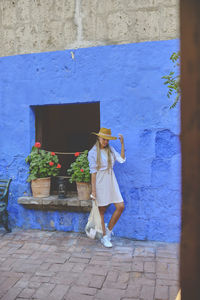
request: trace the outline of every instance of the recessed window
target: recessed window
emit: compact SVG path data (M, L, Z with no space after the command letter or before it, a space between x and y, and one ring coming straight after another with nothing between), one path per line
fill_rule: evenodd
M92 147L95 141L95 136L91 134L92 130L98 132L100 127L100 106L98 101L93 103L75 104L54 105L34 106L35 116L36 135L35 139L42 144L42 148L48 151L61 152L62 154L57 154L61 165L60 176L64 176L68 177L66 171L74 160L73 152L81 152ZM67 179L67 190L71 191L76 190L75 184L70 184ZM56 193L57 189L56 178L52 183L52 193ZM73 153L71 154L64 154L65 153Z

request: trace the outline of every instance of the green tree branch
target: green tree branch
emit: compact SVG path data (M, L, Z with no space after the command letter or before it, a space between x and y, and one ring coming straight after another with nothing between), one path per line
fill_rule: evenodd
M168 75L163 76L162 79L166 79L165 80L164 84L167 85L168 89L167 97L170 98L175 92L176 96L175 99L173 103L170 107L170 109L175 107L178 102L180 99L180 74L176 75L175 72L176 71L171 71ZM173 63L173 68L179 68L180 64L180 51L176 52L175 52L171 55L170 59Z

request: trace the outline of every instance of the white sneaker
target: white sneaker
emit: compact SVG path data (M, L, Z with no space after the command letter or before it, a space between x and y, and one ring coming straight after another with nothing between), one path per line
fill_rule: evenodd
M107 238L108 236L108 238L110 242L112 238L112 234L113 235L115 234L112 232L113 231L108 229L107 224L105 224L106 232Z
M101 237L101 243L105 246L103 247L111 248L112 246L112 244L109 239L107 235L105 235L105 237L104 235L102 239Z

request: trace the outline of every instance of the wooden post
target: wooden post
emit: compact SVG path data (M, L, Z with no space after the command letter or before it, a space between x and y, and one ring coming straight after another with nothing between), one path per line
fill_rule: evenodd
M181 269L180 273L181 287L181 300L200 300L200 0L180 0L181 35L181 88L182 92L181 97L181 132L182 154L182 225L181 248Z

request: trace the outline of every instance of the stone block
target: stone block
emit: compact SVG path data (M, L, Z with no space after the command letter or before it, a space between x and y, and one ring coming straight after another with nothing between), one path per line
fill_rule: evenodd
M82 17L83 35L84 39L95 42L102 41L106 44L117 43L124 41L129 41L131 36L134 34L134 30L132 33L130 26L132 23L133 16L128 13L125 8L123 10L124 4L122 1L106 1L105 5L99 4L94 1L93 0L90 6L84 5L87 3L83 3L82 7L82 11L83 19ZM119 8L118 9L114 9L114 7L118 7ZM120 6L122 10L119 10Z
M50 43L50 47L52 46L51 42L50 35L49 23L44 23L40 22L42 23L35 23L33 26L32 24L30 25L32 29L31 31L33 36L33 47L34 51L32 52L42 52L48 49ZM20 42L19 45L21 47L21 51L23 51L23 48ZM28 43L27 46L28 48Z
M17 0L17 21L20 23L25 23L30 22L31 11L30 10L30 2L25 0Z
M80 206L80 201L77 199L72 199L74 198L68 200L68 205L69 207Z
M156 287L152 286L143 285L142 288L140 295L140 298L146 300L154 300L154 292L155 288Z
M85 0L80 2L80 7L81 15L84 17L88 18L92 16L93 15L102 15L106 13L107 11L107 3L111 2L110 1L104 0L98 1L100 0Z
M25 288L19 295L20 298L28 298L26 299L33 297L31 296L35 293L35 289L27 288Z
M24 205L25 205L31 208L38 208L46 210L66 210L71 211L75 210L76 211L89 212L91 209L92 205L91 200L85 201L79 201L76 196L75 198L73 195L71 199L70 197L63 199L58 199L57 195L53 196L50 196L46 198L23 197L18 197L18 203ZM69 215L65 218L66 217L60 217L59 225L63 225L66 226L70 221L70 226L71 224L71 216L70 218ZM82 227L85 228L85 225L87 221L87 219L83 218L84 223ZM51 227L55 225L54 221L50 220ZM82 220L81 218L80 223L80 225ZM63 220L63 218L65 219L67 220Z
M7 277L3 282L1 285L1 289L2 291L6 291L12 288L19 279L19 278L13 276L11 277Z
M89 283L89 287L100 289L101 289L105 280L105 276L92 275L92 277Z
M34 23L38 24L39 23L45 23L49 22L49 20L52 8L53 8L53 4L54 0L45 0L41 1L40 0L30 1L31 20L32 19Z
M169 290L168 286L162 286L156 285L155 292L155 299L161 299L165 300L164 299L168 300L168 296L169 292L168 290Z
M103 288L97 292L96 298L99 299L105 299L114 300L118 300L122 299L125 295L125 290L114 289L110 288Z
M160 259L162 263L162 258L166 258L169 259L165 262L170 263L168 260L171 259L173 259L173 264L175 260L178 256L177 250L175 251L172 250L172 251L167 250L163 249L158 249L156 255L159 262Z
M36 198L38 202L39 201L42 200L42 204L46 206L49 205L53 205L58 203L56 203L57 201L58 200L53 198L55 197L48 197L46 198Z
M156 0L158 5L163 6L175 6L176 5L178 9L179 5L178 7L180 0Z
M42 205L43 203L43 198L26 197L21 197L19 198L18 199L18 203L23 204L27 204L27 203L31 205L33 204L34 205Z
M127 283L117 282L110 282L106 280L104 283L103 287L106 288L116 289L117 291L117 289L124 290L127 288Z
M77 27L73 19L69 19L65 20L64 24L63 24L62 24L60 32L60 37L59 35L58 39L62 39L64 42L64 49L68 47L66 46L69 45L74 42L75 42L77 33ZM64 25L64 29L62 31L62 26ZM53 33L56 35L56 32ZM63 49L62 47L61 49Z
M163 39L166 38L174 38L172 37L176 34L179 35L179 20L178 16L179 10L178 12L178 7L174 6L172 7L162 7L161 10L160 15L160 19L162 20L160 28L160 34Z
M143 272L144 270L144 265L143 261L135 261L135 260L134 258L132 265L132 271L137 272Z
M131 297L135 298L133 299L138 298L139 299L140 292L141 290L141 286L137 285L133 286L135 285L131 285L130 287L129 285L126 291L125 296L128 298L126 299L131 299L133 298L129 298Z
M113 271L109 271L107 276L107 280L109 281L116 282L118 278L119 274L119 272L112 270Z
M95 45L97 42L98 41L104 41L106 45L108 38L107 35L108 35L107 30L107 24L106 24L104 16L101 16L91 15L89 16L83 16L82 21L82 33L83 39L87 41L92 41Z
M54 289L53 289L49 295L50 296L47 298L52 299L62 300L64 296L67 292L69 290L69 286L64 285L60 284L57 284Z
M144 274L145 278L152 279L156 279L156 273L152 273L146 272Z
M144 271L147 272L154 273L155 271L155 262L144 262Z
M148 287L147 286L151 288L151 287L155 287L155 283L156 281L155 279L151 279L147 278L141 273L142 274L138 273L140 277L136 277L132 278L131 279L129 283L130 287L132 285L139 285L144 286Z
M85 287L89 286L94 288L98 288L96 287L88 284L93 281L92 280L93 276L95 276L94 274L90 274L83 272L82 272L76 282L76 285L79 286L85 286Z
M72 270L74 273L82 273L83 272L85 268L85 264L81 263L83 264L80 263L76 265L75 265Z
M70 292L81 294L80 295L81 298L81 295L95 295L97 290L97 289L90 287L86 287L80 286L82 287L77 286L73 286L70 290Z
M31 289L35 289L39 288L40 284L39 282L30 281L28 284L28 287Z
M56 284L46 283L42 283L41 286L40 286L32 297L35 298L44 298L54 289L55 285Z
M27 23L29 24L19 24L21 25L16 28L16 37L18 49L21 53L27 53L31 50L29 49L32 48L32 51L39 51L41 48L40 40L40 36L39 31L40 33L41 27L40 30L38 24L32 24L34 25Z
M79 299L84 300L92 300L95 298L91 295L80 294L80 293L75 291L75 289L74 289L72 290L71 290L67 293L63 299L66 300L81 300Z
M154 258L155 256L155 250L154 248L142 247L136 247L134 252L134 256L135 258L140 257L150 257Z
M121 12L117 12L109 14L107 18L108 32L108 39L114 41L127 41L129 36L129 29L132 24L132 21L128 14L124 12L120 11Z
M118 282L123 283L127 283L129 281L130 273L126 272L120 272L118 280Z
M177 293L178 295L179 287L177 286L170 286L169 289L169 300L173 300L176 299Z
M159 10L154 10L150 11L137 11L135 14L136 23L134 25L134 30L136 31L137 37L137 41L150 40L158 40L160 37L160 23Z
M89 265L86 267L85 273L87 273L97 275L106 276L108 271L106 270L108 269L101 267L100 269L99 266L95 266Z
M92 201L90 200L81 200L80 202L80 206L84 206L83 207L85 206L88 207L92 207Z
M77 29L76 25L74 23L73 19L67 19L61 23L60 19L59 21L55 21L37 24L38 27L40 27L40 33L38 33L40 44L41 49L43 50L47 49L51 50L55 49L59 50L60 49L64 49L66 44L69 44L75 41Z
M17 11L16 9L17 5L17 1L11 1L3 0L1 1L2 19L2 24L8 28L14 28L17 22Z
M90 260L91 259L85 258L78 257L80 258L75 257L71 257L69 260L69 262L80 263L88 264Z
M7 293L3 296L2 295L1 300L7 300L16 299L19 294L21 291L21 290L22 289L13 287L9 289Z
M76 0L54 0L52 10L51 8L50 15L50 20L65 20L69 18L73 19L72 18L74 17L76 4Z
M126 11L126 1L120 0L107 0L109 1L105 1L105 7L107 12L120 11Z
M17 51L17 47L16 40L15 30L12 28L4 28L1 33L2 38L2 42L0 46L0 50L1 50L4 56L7 56L12 54Z
M159 4L159 1L165 2L162 0L133 0L135 1L127 0L123 1L126 2L127 8L133 10L137 10L144 9L148 10L153 8L157 8Z

